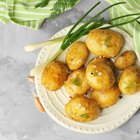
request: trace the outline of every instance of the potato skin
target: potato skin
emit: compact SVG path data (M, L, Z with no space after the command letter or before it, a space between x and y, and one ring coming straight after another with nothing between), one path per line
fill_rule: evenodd
M88 83L93 89L100 90L105 90L111 88L115 82L115 77L113 71L111 67L105 63L101 62L95 63L93 59L88 65L86 69L86 75L88 82Z
M118 57L115 61L114 64L117 69L124 69L128 67L133 65L134 63L135 65L136 58L136 54L132 51L126 51Z
M85 70L84 68L80 68L80 69L73 71L68 77L67 81L66 81L64 86L67 92L70 96L74 97L78 95L82 95L86 93L88 93L86 92L90 89L90 85L89 87L86 76Z
M85 64L86 61L88 57L89 52L85 43L81 41L79 41L75 42L74 44L72 44L67 53L66 58L66 62L68 66L68 67L70 70L74 70L78 69Z
M127 68L122 72L122 73L119 80L119 88L122 93L126 94L130 94L130 95L135 93L136 91L140 90L140 68L139 68L136 66L132 66Z
M92 59L92 61L94 64L100 62L105 63L112 68L113 72L115 72L115 67L113 61L110 59L105 58L101 57L94 57L96 58Z
M41 77L41 82L43 86L49 90L54 91L59 90L57 89L61 88L61 86L63 86L65 79L66 81L67 75L67 69L66 65L59 61L54 61L50 63L49 63L44 70Z
M104 108L109 107L117 103L117 102L119 98L120 92L119 88L115 85L116 86L114 86L111 88L107 90L101 90L103 91L99 90L94 90L92 94L92 98L98 103L101 108Z
M79 96L72 98L65 106L65 111L69 117L75 120L75 121L84 122L90 121L95 119L98 118L99 114L100 116L100 109L96 102L93 100L83 96Z
M107 30L95 29L96 30L91 30L87 37L86 42L86 44L89 50L94 54L98 56L102 56L107 58L111 58L117 56L117 55L120 51L124 44L124 38L117 32L111 30Z

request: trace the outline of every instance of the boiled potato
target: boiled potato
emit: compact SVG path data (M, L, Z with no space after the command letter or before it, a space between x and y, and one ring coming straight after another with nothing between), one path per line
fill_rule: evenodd
M114 72L115 72L115 69L114 64L111 59L109 59L101 57L94 57L96 58L92 59L92 61L94 64L100 62L101 62L105 63L111 67Z
M101 108L104 108L109 107L117 103L118 99L119 99L120 91L118 87L117 86L113 86L113 87L107 90L101 90L103 91L99 90L94 90L92 94L92 98L98 103Z
M100 90L105 90L111 88L115 82L115 78L112 68L108 65L106 63L102 62L95 63L93 59L88 65L86 71L86 75L88 82L88 83L93 89Z
M85 64L86 61L88 57L89 52L88 51L87 47L85 43L80 41L75 42L74 44L72 44L67 53L66 58L66 62L68 66L68 67L70 70L74 70L78 69Z
M84 68L80 68L80 69L73 71L68 77L67 81L66 81L64 86L68 94L73 97L78 95L82 95L86 93L88 93L86 92L90 89L90 85L89 87L86 77L85 70Z
M91 30L87 37L86 42L86 44L89 50L94 54L98 56L102 56L107 58L111 58L117 56L124 44L124 38L117 32L111 30L107 30L95 29L96 30Z
M136 58L136 54L132 51L125 51L124 53L115 60L114 64L117 69L124 69L134 64L135 64Z
M44 70L41 77L41 82L43 86L49 90L54 91L58 90L63 85L65 80L66 80L67 76L67 69L66 65L59 61L54 61L50 63L49 63Z
M120 77L119 84L119 88L122 93L129 94L133 94L137 91L140 90L140 68L139 68L136 66L133 66L126 68L122 73Z
M65 109L65 111L69 117L75 120L75 121L84 122L90 121L95 119L99 116L100 112L100 109L96 102L94 100L87 98L83 96L78 96L73 98L66 104Z

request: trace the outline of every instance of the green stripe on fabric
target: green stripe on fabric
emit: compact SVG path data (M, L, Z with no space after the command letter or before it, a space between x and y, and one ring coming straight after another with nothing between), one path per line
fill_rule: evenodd
M133 35L134 39L134 43L136 52L139 59L140 61L140 44L139 46L140 42L140 24L136 22L135 21L135 26Z
M6 24L10 22L8 18L2 17L0 15L0 21L4 24Z
M127 4L123 4L118 6L119 7L115 7L111 9L110 10L110 17L113 18L128 14L136 13L140 13L140 1L136 0L132 1L131 0L127 0ZM133 36L133 40L134 44L133 48L135 51L139 59L140 59L140 45L139 47L140 41L140 24L137 22L140 21L140 18L139 20L132 23L129 23L125 25L119 27L121 28L127 32L132 36ZM113 21L112 24L119 23L126 21L124 20L129 20L134 18L138 16L132 16L134 17L129 17L115 21L115 23ZM104 0L110 3L111 4L113 4L117 2L121 2L124 0ZM137 5L135 8L136 3ZM138 5L139 3L139 7Z

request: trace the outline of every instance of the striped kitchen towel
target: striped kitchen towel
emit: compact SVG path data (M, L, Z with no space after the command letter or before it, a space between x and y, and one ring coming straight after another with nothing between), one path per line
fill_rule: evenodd
M52 9L55 7L59 8L58 7L57 5L56 5L58 1L63 2L63 3L68 2L70 3L70 0L50 0L47 6L39 8L35 8L35 4L36 5L42 1L43 0L0 0L0 21L5 24L10 22L23 26L28 27L34 29L38 29L42 24L44 20L45 19L50 17L53 11ZM71 8L77 4L80 0L76 0L71 4L70 4L63 10L67 10Z
M111 4L113 4L119 2L124 2L122 1L126 2L126 4L122 4L117 6L110 9L110 17L113 18L128 14L139 13L140 13L140 0L104 0L110 3ZM121 26L120 27L130 34L133 38L134 46L134 50L136 53L139 59L140 59L140 19L138 19L138 20L132 23L131 23ZM116 21L111 24L117 23L120 23L124 21L125 20L129 20L130 18L130 17L129 17L119 20ZM134 18L135 17L131 17L132 18L130 19Z

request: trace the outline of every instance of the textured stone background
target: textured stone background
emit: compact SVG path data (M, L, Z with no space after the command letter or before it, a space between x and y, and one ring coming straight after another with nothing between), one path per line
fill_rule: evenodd
M140 140L140 114L138 113L129 121L124 125L118 129L114 131L105 134L95 135L89 135L76 133L68 130L60 126L51 119L47 114L43 114L39 113L35 106L33 101L33 97L29 89L26 79L30 69L34 66L35 61L38 51L31 53L26 53L23 48L27 44L46 40L59 30L64 27L76 22L79 17L87 11L92 5L99 0L82 0L77 6L77 7L65 13L60 16L52 21L47 21L44 23L42 28L36 31L15 25L12 24L4 25L0 23L0 49L1 47L0 56L0 140L94 140L107 140ZM101 4L96 12L108 5L102 0L102 4ZM107 20L110 17L108 12L103 15ZM94 12L90 16L96 13Z

